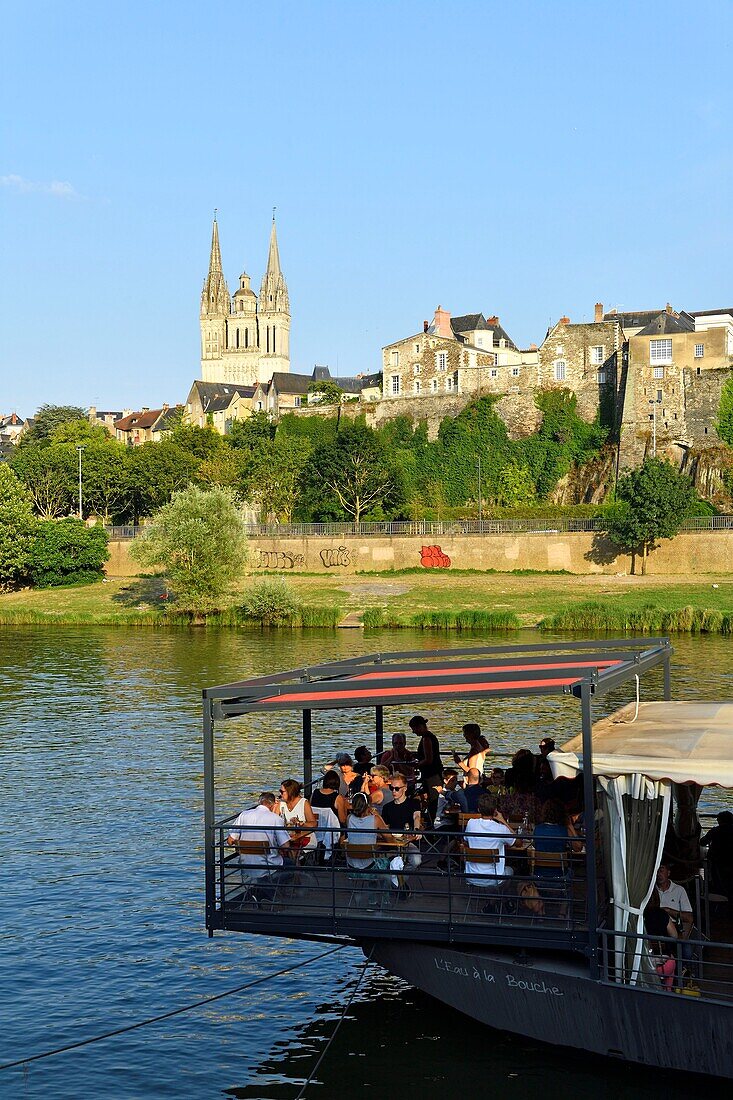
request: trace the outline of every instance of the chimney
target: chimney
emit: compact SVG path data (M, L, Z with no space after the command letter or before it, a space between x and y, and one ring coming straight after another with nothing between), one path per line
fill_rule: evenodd
M168 411L170 407L168 403L163 403L162 407L162 411Z
M427 333L429 328L429 324L428 320L424 320L423 325L424 326L423 330L426 334Z
M666 312L669 316L673 314L673 310L671 305L668 301L665 308Z
M97 411L95 406L90 406L88 410L88 420L92 423L96 422L97 416Z
M568 316L564 316L559 319L559 324L566 325L570 324L570 319Z
M446 338L453 338L453 333L450 324L450 312L445 310L439 305L435 311L433 322L435 333L440 336Z
M530 351L534 351L538 350L538 347L536 343L532 343L528 346Z
M499 326L499 320L498 316L494 315L487 319L487 324L494 326Z
M595 323L599 323L603 321L603 317L604 313L603 303L597 302L595 305L595 315L594 319Z

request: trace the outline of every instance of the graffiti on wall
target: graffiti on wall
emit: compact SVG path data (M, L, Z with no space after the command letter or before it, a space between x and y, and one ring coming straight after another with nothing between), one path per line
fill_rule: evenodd
M422 546L420 554L420 564L426 568L450 568L451 564L451 560L449 556L444 553L439 545Z
M343 567L348 567L350 564L350 552L343 544L342 546L320 550L320 556L323 564L326 568Z
M295 568L304 565L305 559L304 554L293 554L288 552L278 551L268 551L258 550L259 558L257 564L257 568L286 570Z

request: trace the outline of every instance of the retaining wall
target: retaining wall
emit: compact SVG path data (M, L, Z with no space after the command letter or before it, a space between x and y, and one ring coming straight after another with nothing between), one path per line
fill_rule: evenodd
M424 538L408 536L365 537L361 536L282 538L252 538L250 542L252 566L263 573L321 572L325 574L349 574L361 570L386 572L404 568L421 567L449 572L450 568L506 571L519 570L564 570L577 574L613 574L630 572L630 556L614 556L607 540L597 533L547 533L519 535L442 536L438 544L430 548ZM664 542L648 559L647 572L662 575L722 574L733 571L733 530L682 533ZM111 541L107 575L126 577L142 571L129 557L130 541Z

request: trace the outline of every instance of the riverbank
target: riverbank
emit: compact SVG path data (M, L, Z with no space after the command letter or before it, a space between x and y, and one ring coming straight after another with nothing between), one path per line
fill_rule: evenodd
M342 624L352 626L488 631L532 627L572 630L617 630L730 632L733 625L733 578L729 575L681 578L618 576L578 576L566 574L447 573L429 572L389 575L362 574L345 577L293 575L287 579L302 612L285 626L332 627ZM0 625L108 625L151 628L191 624L190 616L178 615L163 580L154 576L128 579L112 579L86 586L0 594ZM244 578L240 589L232 593L222 612L208 618L206 625L217 627L260 627L258 623L246 620L238 609L253 578Z

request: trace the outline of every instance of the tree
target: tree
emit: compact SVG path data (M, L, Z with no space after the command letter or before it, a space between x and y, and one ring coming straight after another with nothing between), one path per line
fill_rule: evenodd
M340 511L358 523L369 510L379 506L387 513L403 504L404 496L401 482L396 471L388 462L386 449L381 439L363 423L355 422L344 427L337 433L333 441L322 445L313 452L303 473L302 482L315 510L329 514Z
M40 587L46 587L88 583L102 579L104 562L108 559L107 535L101 524L90 527L77 518L68 517L57 521L51 520L41 521L38 525L31 549L29 572L32 582Z
M70 443L76 445L80 444L86 446L94 444L100 445L112 440L112 436L103 425L93 424L86 418L74 420L68 420L61 423L54 429L49 438L52 444L61 443Z
M276 438L254 453L244 468L241 484L243 495L250 501L259 505L263 516L271 516L284 523L290 522L298 500L301 476L310 456L312 449L307 439L278 434Z
M340 405L342 401L344 393L343 389L332 379L313 381L308 387L308 394L309 400L313 398L312 403L327 406Z
M74 447L67 444L50 444L47 440L45 444L19 446L11 460L13 470L25 484L30 494L37 512L42 518L51 519L65 515L74 510L77 501L78 485L78 458Z
M50 440L54 433L62 424L72 421L78 421L86 418L85 410L76 406L60 406L48 404L44 404L37 410L32 427L22 436L20 443L24 446Z
M11 468L5 464L0 464L0 589L6 589L18 584L27 576L30 560L30 553L37 522L33 514L32 501L30 495Z
M197 425L179 423L170 433L168 438L170 442L184 451L202 460L208 459L221 450L224 444L221 436L211 427L201 427Z
M129 516L137 524L141 517L150 515L169 501L175 491L185 488L196 474L200 461L168 440L158 443L145 443L129 450L127 464L129 493L128 500Z
M87 513L93 513L100 516L107 522L113 517L122 517L129 509L131 492L128 470L130 459L130 449L107 436L105 440L87 445L83 453L82 469L83 489L82 499Z
M276 426L270 419L267 413L263 411L257 411L245 420L236 420L232 423L229 433L224 439L233 449L252 451L274 438L276 433Z
M174 493L170 503L164 505L156 515L152 526L132 544L131 555L143 566L163 568L182 609L196 611L214 609L246 563L247 551L244 523L232 490L217 487L207 490L191 485L186 489Z
M646 573L647 555L655 549L659 540L673 537L695 504L696 494L690 479L669 463L659 458L647 458L641 467L631 471L619 479L616 491L616 502L606 517L605 530L611 540L624 550L632 554L632 573L635 572L635 559L640 553L642 560L642 574Z

